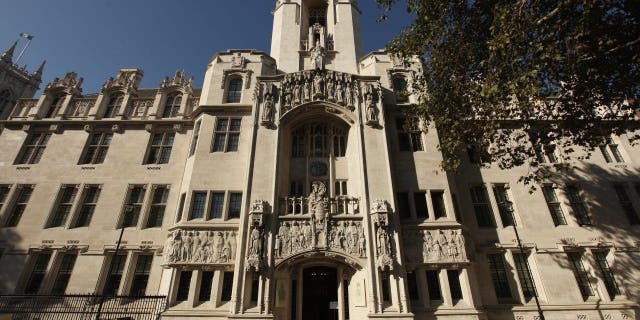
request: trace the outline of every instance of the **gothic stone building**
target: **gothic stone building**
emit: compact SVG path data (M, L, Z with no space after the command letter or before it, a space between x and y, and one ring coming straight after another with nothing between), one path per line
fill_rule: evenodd
M396 59L380 51L364 55L361 50L360 13L355 0L280 0L275 5L271 54L253 50L230 50L216 54L209 63L201 90L182 71L161 81L158 88L139 88L142 69L122 69L95 94L85 94L75 72L48 83L38 99L19 99L0 121L0 290L4 294L54 294L159 295L168 297L162 319L523 319L539 319L535 299L536 294L547 319L636 319L640 289L640 216L639 149L631 146L626 136L615 136L588 161L572 163L577 169L532 189L517 181L529 168L505 171L492 164L480 166L472 155L458 173L441 172L437 130L408 130L402 110L415 99L407 86L422 69L419 59ZM551 150L536 155L550 170L560 160ZM124 226L121 247L116 255L116 242ZM523 241L519 247L515 231Z

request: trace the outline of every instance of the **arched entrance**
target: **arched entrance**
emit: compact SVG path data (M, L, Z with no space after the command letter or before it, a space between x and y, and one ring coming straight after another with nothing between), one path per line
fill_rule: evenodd
M339 285L337 277L337 272L336 268L322 266L303 268L302 286L303 290L302 294L303 300L302 319L309 320L339 320L339 310L338 291Z

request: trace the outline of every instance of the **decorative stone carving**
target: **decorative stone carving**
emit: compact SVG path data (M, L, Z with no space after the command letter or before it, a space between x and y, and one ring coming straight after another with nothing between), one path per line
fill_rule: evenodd
M364 235L364 230L361 221L353 220L341 220L327 219L320 221L313 219L293 220L280 221L276 236L275 247L274 251L276 259L284 259L294 254L310 250L326 250L341 251L347 254L357 257L366 257L366 241Z
M182 89L186 93L192 93L192 87L194 79L193 76L187 79L185 71L181 70L177 70L172 79L165 77L161 83L160 86L161 89Z
M236 233L233 231L205 231L183 230L175 230L170 232L165 245L163 254L166 264L223 264L232 263L235 258L237 244Z
M319 221L324 221L325 217L328 207L328 201L325 195L327 189L324 183L320 181L314 181L312 184L312 190L308 198L310 211L314 220Z
M69 114L70 117L81 117L86 116L91 107L95 104L96 100L94 99L75 99L72 101L71 108Z
M374 235L376 243L376 255L377 253L376 265L383 271L386 269L392 270L394 267L394 256L395 256L392 244L392 231L389 225L389 207L387 201L383 200L374 200L371 207L371 221L375 230Z
M437 229L435 230L409 230L403 233L403 236L406 249L407 258L409 262L418 263L441 263L464 262L468 261L466 246L466 242L461 230L445 230Z
M378 101L382 102L382 95L381 90L379 84L376 86L371 83L369 83L364 86L363 93L365 107L366 119L366 124L373 126L378 124L379 122L378 116L379 112L377 105Z
M53 81L46 85L44 92L47 93L53 91L63 92L67 94L81 94L82 90L81 86L84 78L77 79L77 74L74 72L68 72L62 80L56 77Z
M139 69L121 69L118 74L116 78L111 77L104 83L102 87L102 91L119 90L130 93L136 91L141 80L143 76L143 71Z
M231 60L232 68L235 68L244 69L246 66L247 61L245 57L242 56L240 52L235 52Z
M325 48L321 45L320 40L317 40L315 44L311 49L310 51L311 61L313 69L318 70L324 70L324 61L326 53Z
M153 103L153 99L134 99L133 102L132 107L132 111L131 116L136 117L143 117L147 115L148 114L148 110L152 107Z
M26 117L30 115L32 113L31 110L33 110L36 105L38 100L36 99L19 99L17 105L15 115L15 117Z
M265 201L261 200L256 200L252 203L249 220L249 238L247 250L246 267L247 271L253 269L256 271L260 271L263 265L262 261L264 244L264 233L263 226L264 222L263 217L266 213L265 206Z
M263 104L261 120L261 124L267 126L272 125L274 121L275 111L275 103L274 99L275 91L275 86L271 83L265 83L264 86L263 95L261 100Z

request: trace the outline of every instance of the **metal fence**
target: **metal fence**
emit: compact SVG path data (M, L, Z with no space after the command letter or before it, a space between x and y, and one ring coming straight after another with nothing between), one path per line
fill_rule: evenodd
M147 320L157 320L166 308L166 296L111 296L89 295L0 295L0 319L9 315L10 319L21 320L85 320L108 319ZM103 307L100 309L101 302Z

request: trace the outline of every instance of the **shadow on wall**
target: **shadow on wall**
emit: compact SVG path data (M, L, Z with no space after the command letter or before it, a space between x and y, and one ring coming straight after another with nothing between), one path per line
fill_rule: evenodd
M627 296L628 300L637 304L640 299L640 253L637 248L640 244L640 223L633 224L625 212L614 188L615 185L623 185L630 200L633 205L636 217L640 220L640 201L633 201L639 197L640 186L640 171L628 169L625 165L614 168L604 168L597 165L585 163L578 167L554 174L550 181L562 186L568 183L575 183L584 191L582 194L592 221L593 226L586 227L594 231L594 238L592 242L599 243L603 251L610 252L615 245L615 253L610 265L617 284L622 294ZM598 288L594 286L598 278L604 278L592 259L589 263L586 259L582 262L589 270L589 279L594 295L608 294L606 288ZM573 267L566 254L553 254L553 259L562 267L573 271ZM605 315L600 307L604 302L598 297L597 308L601 320L611 319ZM624 319L640 319L640 313L638 309L634 318L629 311L629 317ZM574 244L565 241L566 251ZM570 208L570 203L565 198L565 208Z
M17 247L22 241L22 237L12 228L0 228L0 294L12 294L19 277L22 272L23 264L19 263L19 259L14 259L23 256L9 255L10 251Z

